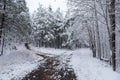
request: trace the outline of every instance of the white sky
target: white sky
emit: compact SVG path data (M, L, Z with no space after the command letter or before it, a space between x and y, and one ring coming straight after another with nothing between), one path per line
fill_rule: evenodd
M48 7L50 4L52 6L53 10L56 10L57 8L61 8L61 11L65 12L67 10L66 1L67 0L26 0L27 4L28 8L29 6L30 13L33 13L38 7L40 2L41 5L42 3L44 7Z

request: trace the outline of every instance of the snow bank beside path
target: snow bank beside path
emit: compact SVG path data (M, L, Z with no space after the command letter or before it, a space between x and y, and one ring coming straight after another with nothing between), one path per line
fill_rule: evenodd
M92 57L92 53L90 49L82 49L74 51L74 55L72 56L70 64L71 64L74 69L77 76L78 80L120 80L120 74L116 72L112 71L111 67L104 62L101 61Z
M34 54L34 52L29 51L25 49L22 48L16 51L12 52L9 53L9 54L1 56L0 59L0 80L12 80L12 79L16 80L20 80L20 78L24 77L24 76L33 70L37 68L40 63L39 64L39 60L43 59L38 56Z

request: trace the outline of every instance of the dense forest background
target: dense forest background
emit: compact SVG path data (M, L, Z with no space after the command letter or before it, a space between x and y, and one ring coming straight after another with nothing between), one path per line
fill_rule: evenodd
M73 49L87 47L91 48L91 49L93 53L93 57L95 57L106 62L109 62L112 66L114 71L120 71L120 26L119 28L120 22L120 0L68 0L68 10L64 16L59 7L56 11L53 11L51 5L47 8L44 7L40 4L38 9L31 15L30 16L29 10L26 5L26 1L24 0L0 0L0 42L1 56L5 54L7 49L12 50L13 50L17 49L17 45L28 43L38 47L45 47L60 48Z

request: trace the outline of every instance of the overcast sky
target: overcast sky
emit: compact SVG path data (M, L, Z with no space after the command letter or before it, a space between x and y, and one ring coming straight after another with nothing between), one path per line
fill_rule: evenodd
M38 9L39 3L42 4L44 5L42 6L48 7L50 4L52 6L53 10L55 10L60 7L61 9L61 11L65 12L67 10L66 1L67 0L26 0L27 4L28 8L29 6L30 13L33 13L35 9L36 11L37 7Z

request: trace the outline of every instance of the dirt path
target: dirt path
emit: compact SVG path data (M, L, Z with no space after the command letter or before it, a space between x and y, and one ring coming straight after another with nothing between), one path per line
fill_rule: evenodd
M40 63L40 64L39 68L33 71L29 74L25 76L22 80L76 80L76 77L74 71L68 64L68 63L70 59L71 58L67 58L66 61L63 62L61 59L61 56L55 56L51 57L43 55L42 55L44 58L42 61L44 62ZM42 56L40 54L36 54L40 56Z

